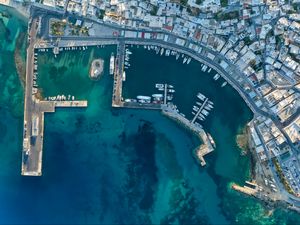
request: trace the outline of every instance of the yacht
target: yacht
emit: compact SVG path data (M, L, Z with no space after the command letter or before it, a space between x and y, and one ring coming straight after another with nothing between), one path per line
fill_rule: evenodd
M156 86L154 87L159 88L164 88L164 84L160 84L158 83L154 85Z
M122 81L126 81L126 75L125 71L123 71L122 80Z
M197 96L200 100L204 101L206 97L202 94L200 93L198 93Z
M187 63L188 65L191 61L191 58L188 58Z
M224 83L223 81L223 85L222 83L221 87L225 87L227 84L226 80Z
M113 75L114 71L115 64L115 60L114 53L112 53L110 59L110 74Z
M163 55L164 51L164 48L161 48L160 55Z
M187 60L187 57L184 57L183 62L183 64L185 64Z

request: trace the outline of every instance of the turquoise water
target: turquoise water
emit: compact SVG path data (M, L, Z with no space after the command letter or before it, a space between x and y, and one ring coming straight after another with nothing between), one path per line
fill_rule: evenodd
M170 223L223 224L227 223L248 224L297 224L300 215L277 208L271 216L266 216L266 211L258 201L230 190L229 182L242 182L249 177L249 159L241 154L235 143L235 134L251 119L252 114L237 94L231 87L219 88L221 82L214 82L209 74L200 74L198 64L193 62L189 65L178 64L175 59L157 56L151 57L151 53L142 49L133 49L131 60L132 67L127 72L127 79L124 92L129 95L139 92L147 94L148 85L130 86L133 78L140 76L142 82L146 76L160 77L174 83L177 95L175 100L181 111L188 113L194 100L195 92L200 91L211 97L215 103L215 109L208 119L204 126L213 136L217 144L217 150L206 157L208 164L205 168L200 167L191 153L198 141L181 127L158 112L139 110L111 109L112 78L108 73L107 64L103 76L97 83L88 79L88 65L93 57L102 57L107 60L114 47L104 49L90 48L84 52L62 52L56 59L50 52L39 57L39 83L46 97L59 94L72 95L79 99L88 99L89 107L85 109L62 109L53 114L46 114L43 165L43 177L20 177L20 170L23 112L23 90L14 66L12 44L16 38L17 30L26 30L25 24L13 16L5 26L11 30L2 39L1 55L0 110L2 117L0 124L1 135L0 144L0 223L103 223L107 224L116 223ZM182 84L189 79L195 82L189 89L184 88L183 95L179 94ZM176 78L184 80L175 84ZM144 70L146 63L152 65Z

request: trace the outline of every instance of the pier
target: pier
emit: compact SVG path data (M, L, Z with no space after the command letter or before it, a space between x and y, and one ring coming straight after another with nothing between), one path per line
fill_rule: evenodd
M121 41L120 41L117 47L117 53L115 62L114 81L113 86L112 105L114 107L122 107L124 106L124 102L122 100L122 76L124 71L123 64L124 66L125 48L125 43Z
M208 99L207 97L201 106L192 120L191 123L194 123L196 119L197 119L199 115L202 111L208 101Z

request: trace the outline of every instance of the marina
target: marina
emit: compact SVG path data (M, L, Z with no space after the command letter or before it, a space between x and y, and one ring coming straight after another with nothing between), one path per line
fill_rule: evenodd
M124 66L119 65L119 69L115 70L114 79L113 96L112 107L118 107L148 109L160 110L165 115L175 120L186 127L187 127L199 137L203 143L194 152L203 167L206 163L203 156L213 151L215 147L215 143L212 137L203 130L203 126L199 124L196 120L204 121L213 107L213 103L206 97L200 93L198 93L198 97L203 103L197 102L200 107L194 106L193 110L197 111L192 120L187 119L184 113L179 112L179 110L173 102L174 95L176 91L173 84L167 83L155 83L156 94L155 92L150 95L138 95L134 98L125 98L122 96L123 90L122 90L124 79L121 79ZM122 62L123 60L125 66L129 67L129 56L133 53L123 44L122 47L118 46L117 57L116 62ZM176 55L176 52L167 49L144 45L144 49L149 51L153 50L157 54L168 56L172 55ZM183 64L189 64L192 58L186 57L182 53ZM204 73L208 68L205 64L201 69Z

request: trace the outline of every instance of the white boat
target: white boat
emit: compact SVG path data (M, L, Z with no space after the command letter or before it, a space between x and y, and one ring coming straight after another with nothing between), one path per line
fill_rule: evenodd
M168 92L171 93L175 93L175 90L173 89L169 89Z
M200 93L198 93L197 96L199 99L204 101L206 97L202 94Z
M200 113L198 116L198 118L204 120L205 118L205 116L204 115Z
M160 84L158 83L154 85L156 86L154 87L159 88L164 88L164 84Z
M187 61L187 65L188 64L191 62L191 58L189 57Z
M177 53L176 55L176 59L177 61L180 55Z
M225 87L227 84L226 80L221 86L221 87Z
M168 85L168 88L174 88L174 86L172 85Z
M200 102L196 102L197 105L200 106L202 105Z
M195 106L193 106L193 110L194 109L198 111L199 109L199 107Z
M208 106L210 105L206 105L204 108L207 110L211 110L212 109Z
M137 99L142 100L151 100L151 97L150 96L146 96L141 95L137 96Z
M208 103L212 105L215 104L213 102L209 100Z
M126 54L132 54L132 52L128 49L125 50Z
M163 98L163 94L153 94L152 97L155 98L159 99Z
M192 115L196 115L196 113L194 112L192 112Z
M184 57L183 62L183 64L185 64L187 60L187 57Z
M115 60L114 53L112 53L110 59L110 74L113 75L114 74Z
M210 73L212 68L209 68L208 73Z
M209 104L206 106L210 109L213 109L213 105Z
M208 138L213 147L216 148L216 145L212 137L208 132L207 134Z
M164 51L164 48L161 48L160 55L163 55Z
M122 80L122 81L126 81L126 75L125 71L123 71Z
M156 54L158 54L160 50L160 48L158 46L155 50Z
M150 50L150 46L147 46L148 50Z
M206 116L210 115L209 114L209 112L204 109L202 109L202 112L200 113L202 113Z
M213 77L214 80L218 80L220 76L218 73Z
M165 53L166 56L169 56L170 54L170 50L168 48Z

